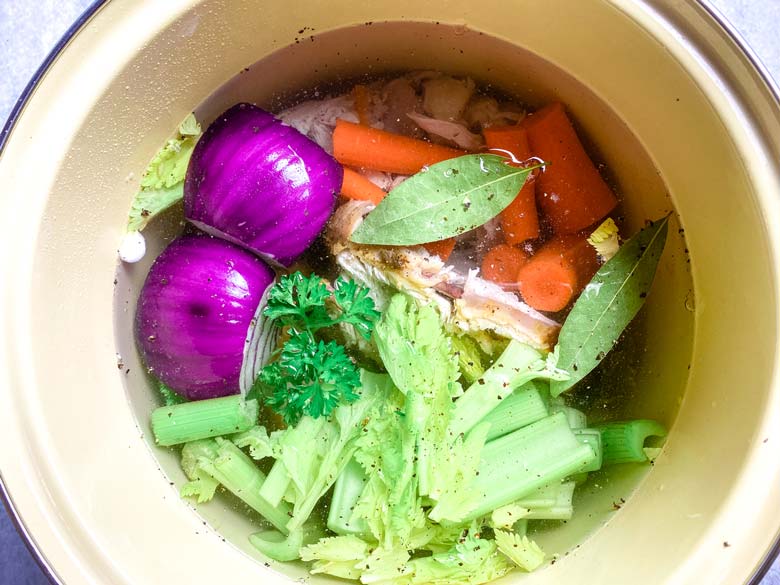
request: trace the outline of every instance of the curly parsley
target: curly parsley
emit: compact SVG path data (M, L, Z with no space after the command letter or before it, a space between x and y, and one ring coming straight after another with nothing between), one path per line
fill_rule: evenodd
M255 386L260 386L264 391L266 404L282 415L288 424L294 424L304 415L315 417L327 416L340 404L353 402L359 398L360 375L357 368L342 346L335 341L325 342L314 337L318 330L342 323L350 323L360 335L369 340L379 315L368 289L342 277L336 278L332 292L318 275L303 276L299 271L282 277L270 291L264 314L277 325L289 328L290 337L279 352L277 360L265 366L259 374Z

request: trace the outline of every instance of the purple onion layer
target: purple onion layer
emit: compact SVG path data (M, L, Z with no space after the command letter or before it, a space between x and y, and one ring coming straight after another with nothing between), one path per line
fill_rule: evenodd
M283 266L289 266L314 240L321 231L332 213L343 178L343 168L316 143L258 107L242 103L234 106L221 115L211 124L197 144L190 161L184 185L184 208L186 218L202 229L245 247Z
M136 313L136 337L145 364L156 377L187 398L194 400L237 394L244 346L250 324L264 291L274 280L274 271L254 254L223 240L202 234L180 237L171 243L155 261L141 290Z

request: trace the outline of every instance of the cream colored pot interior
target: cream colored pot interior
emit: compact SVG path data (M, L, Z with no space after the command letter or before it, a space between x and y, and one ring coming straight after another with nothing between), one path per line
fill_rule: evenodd
M150 252L142 263L117 267L116 248L139 176L152 154L190 110L207 122L236 101L251 101L273 109L293 92L349 77L411 69L436 69L475 77L534 106L562 99L622 195L628 234L650 219L675 211L666 252L643 317L647 344L630 379L635 396L625 416L655 417L672 427L664 452L653 468L625 467L583 493L574 522L538 536L542 545L562 558L530 577L513 574L504 580L564 584L742 583L748 579L775 537L780 516L780 389L777 378L779 229L777 111L747 63L698 9L682 7L673 17L663 11L669 2L587 0L448 2L232 2L217 1L137 2L114 0L101 9L55 64L26 109L0 162L1 201L14 213L3 218L2 368L4 376L0 470L13 504L47 562L66 583L282 582L305 575L303 567L268 565L247 543L253 519L224 498L194 510L176 494L184 478L174 453L153 447L147 416L156 405L131 338L135 296L154 256L177 227L174 213L151 227ZM719 70L699 50L719 46ZM698 32L683 39L675 28L693 24Z

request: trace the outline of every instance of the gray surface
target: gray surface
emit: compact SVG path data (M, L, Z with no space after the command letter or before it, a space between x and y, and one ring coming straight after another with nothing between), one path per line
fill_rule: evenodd
M0 121L5 120L28 81L40 63L73 21L91 4L91 0L0 0L0 98ZM713 4L731 20L765 63L776 79L780 79L780 44L777 40L776 28L780 21L780 0L713 0ZM36 567L0 506L0 585L43 585L49 583ZM780 562L776 562L761 585L780 585Z

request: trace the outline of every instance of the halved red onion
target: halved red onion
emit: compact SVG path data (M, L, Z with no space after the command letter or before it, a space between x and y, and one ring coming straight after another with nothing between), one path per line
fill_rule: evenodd
M240 245L284 266L289 266L313 241L321 231L332 213L343 176L342 167L316 143L258 107L242 103L227 110L212 123L197 144L190 161L184 185L184 208L187 219L205 231Z
M181 236L171 243L155 261L141 291L136 312L136 337L145 363L156 377L187 398L195 400L234 394L239 391L239 378L247 332L264 292L274 281L274 271L255 255L226 241L203 234Z

